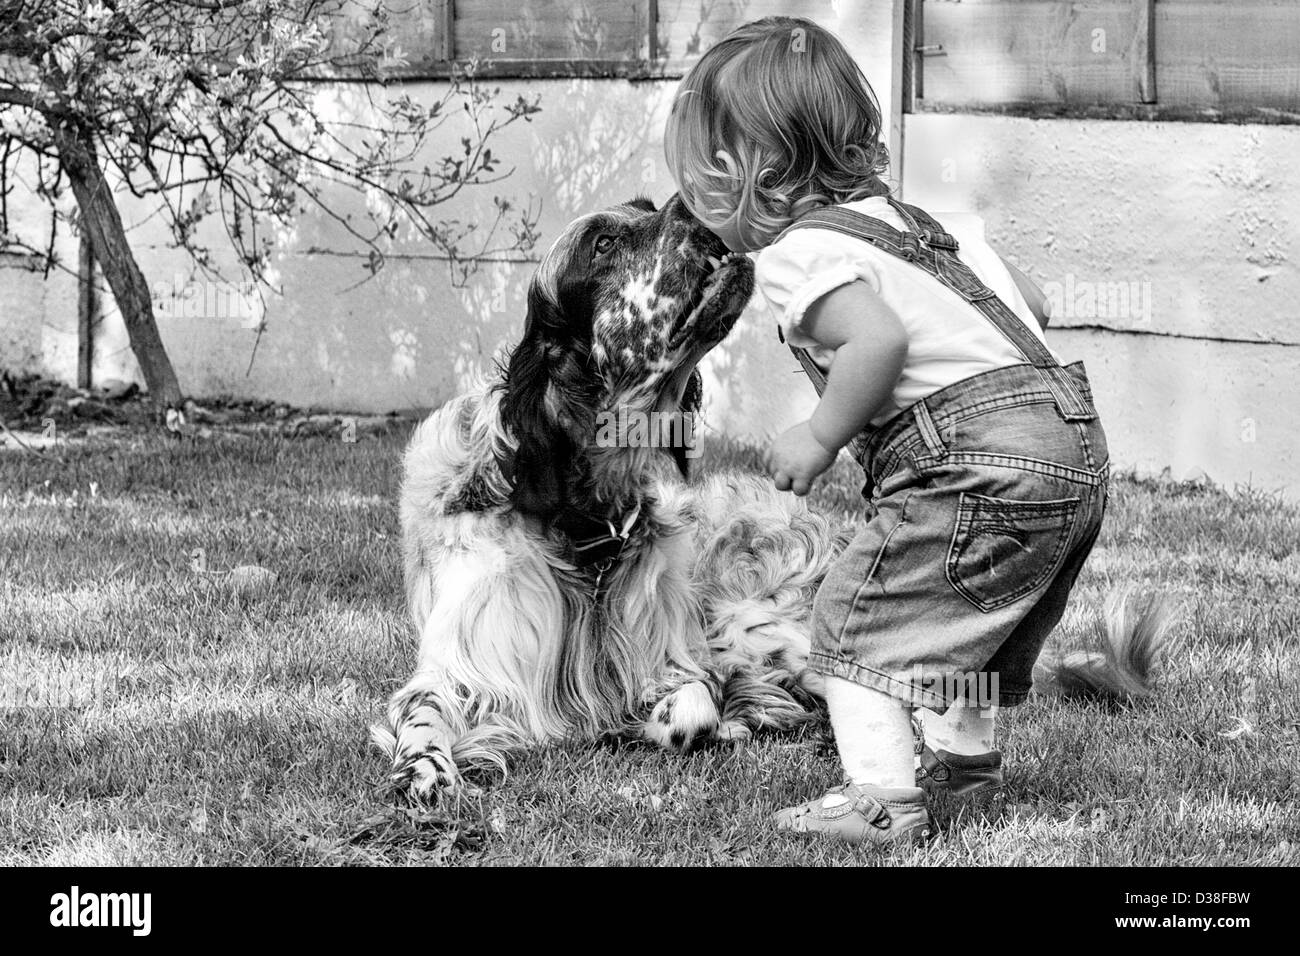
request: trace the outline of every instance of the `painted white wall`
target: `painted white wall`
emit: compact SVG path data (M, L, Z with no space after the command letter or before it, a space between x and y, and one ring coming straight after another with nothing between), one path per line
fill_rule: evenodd
M1300 146L1300 128L921 115L899 116L897 96L901 38L897 0L845 0L827 22L850 44L881 99L907 199L934 210L973 210L985 216L993 245L1059 296L1052 343L1068 357L1087 360L1119 465L1280 488L1300 496L1300 432L1288 418L1300 404L1300 350L1289 345L1220 343L1221 338L1294 343L1300 340L1300 278L1296 264L1300 174L1290 162ZM125 215L148 280L207 296L205 308L160 317L161 331L188 394L231 395L371 412L438 404L454 394L520 332L530 262L487 264L466 288L453 288L446 266L408 236L395 240L387 267L367 283L358 249L323 214L308 214L277 240L276 267L282 294L266 299L266 329L249 368L262 307L240 308L239 272L225 259L232 286L191 285L192 267L167 242L150 208L127 203ZM495 150L517 170L499 191L542 200L542 249L573 216L642 193L661 203L674 189L662 155L662 131L675 82L555 80L500 83L503 96L537 92L545 109L531 123L508 130ZM736 436L761 439L809 414L816 396L766 319L751 312L706 360L708 426ZM43 282L0 261L0 363L75 379L76 287L66 275ZM111 302L96 341L96 378L139 376ZM29 196L20 222L29 241L43 242L49 219ZM365 109L360 89L340 85L327 108L342 116ZM492 208L485 190L444 207L448 216L470 217ZM408 88L431 100L441 87L429 82ZM75 240L61 241L65 262L75 262ZM1116 281L1137 289L1123 307ZM1087 305L1087 290L1101 291L1103 305Z
M322 212L311 210L276 239L275 280L281 294L265 298L266 328L249 369L263 304L248 288L214 221L204 233L228 282L205 280L184 255L171 248L161 220L150 205L121 197L123 213L136 254L151 286L177 294L154 298L161 334L187 393L198 396L225 394L360 411L435 405L454 395L472 372L489 368L494 349L513 340L522 326L524 294L534 261L488 263L465 288L454 288L446 262L429 257L429 248L407 234L390 243L388 265L367 282L362 248ZM662 158L661 131L674 84L594 80L501 82L503 102L518 94L541 93L543 113L502 133L493 151L518 169L500 186L469 190L438 210L447 218L486 219L494 190L515 198L539 197L542 207L540 252L574 215L642 193L663 201L674 189ZM76 366L76 284L57 275L45 286L5 261L0 265L0 362L73 380ZM138 378L138 371L110 295L96 339L94 376ZM28 242L43 242L49 227L48 212L29 194L21 205L11 199L11 216ZM340 117L362 115L368 107L361 86L338 85L324 107ZM338 190L331 199L348 214L364 217L365 197ZM452 123L429 157L457 149L463 130ZM418 97L433 101L442 84L422 83L407 87ZM69 236L60 243L65 259L76 267L76 241Z
M1117 464L1150 472L1168 467L1177 478L1205 475L1229 487L1240 483L1300 496L1300 280L1300 171L1292 159L1300 149L1300 127L1032 119L963 115L916 114L906 117L905 198L932 210L973 210L985 217L989 241L1054 296L1053 345L1068 357L1085 359Z
M466 288L453 288L445 263L427 258L428 249L408 236L393 242L386 267L368 282L358 248L331 219L315 211L302 217L291 232L277 237L276 280L282 294L262 300L249 292L217 229L205 232L228 282L205 280L170 243L152 206L122 199L132 242L150 285L172 291L156 301L160 331L188 395L234 395L363 412L439 404L458 392L472 375L490 369L495 350L515 340L522 325L526 285L535 261L488 263ZM500 82L503 103L520 94L540 93L543 113L504 132L494 151L517 170L499 190L510 197L537 197L542 204L540 253L566 223L579 214L641 194L662 203L675 189L663 158L662 133L677 81L574 80ZM751 319L711 359L720 419L748 433L763 433L774 413L765 406L772 376L793 380L789 357L768 328L756 329ZM825 24L841 35L861 63L896 131L899 112L895 95L901 38L900 0L843 0L826 4ZM41 370L66 380L76 378L76 284L69 308L62 298L45 308L15 284L8 295L27 307L0 311L0 328L45 325ZM106 294L106 314L96 333L94 377L140 379L123 326ZM470 191L441 209L447 217L474 219L491 210L491 191ZM366 113L366 92L354 85L339 85L325 108L339 117ZM23 235L37 238L48 225L43 211L34 206ZM440 83L408 84L411 95L431 101L444 89ZM363 199L336 193L352 215L364 213ZM452 126L442 141L455 145L464 131ZM264 314L267 324L259 342L256 329ZM813 398L796 388L808 408Z
M52 373L75 384L77 367L78 242L65 227L55 231L54 255L59 265L33 272L33 258L25 254L0 253L0 367L19 373ZM26 185L35 182L35 167L21 163L18 169L20 179L5 199L10 222L29 245L40 250L48 250L51 232L51 211Z
M44 311L43 299L46 289L42 271L32 271L30 258L23 255L0 254L0 367L21 373L37 371L45 365L40 316Z

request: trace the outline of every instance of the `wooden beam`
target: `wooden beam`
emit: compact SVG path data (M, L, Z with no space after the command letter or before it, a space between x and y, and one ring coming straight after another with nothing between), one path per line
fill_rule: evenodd
M79 279L78 314L78 344L77 387L88 390L92 385L93 345L93 333L99 310L97 289L95 282L95 261L90 236L82 229L80 239L78 275Z
M645 0L646 33L645 58L648 66L653 65L658 60L659 54L658 31L659 12L657 0Z
M904 23L904 51L903 112L914 112L917 107L917 101L924 96L923 54L919 50L924 44L924 3L920 0L907 0Z
M1135 46L1135 68L1138 73L1139 102L1146 104L1153 104L1157 102L1156 70L1156 48L1154 0L1134 0L1136 8L1137 32L1137 42Z
M1110 104L1068 104L1039 102L981 103L946 104L932 99L918 103L918 113L1007 116L1037 119L1070 119L1187 122L1226 124L1281 125L1300 126L1300 113L1269 107L1236 107L1220 108L1171 104L1114 103Z
M905 42L905 14L908 0L893 0L889 5L890 46L888 51L890 67L886 96L885 113L882 117L882 135L886 137L890 148L890 166L888 174L901 196L903 187L903 165L904 133L903 114L907 92L904 83L904 64L910 52ZM877 90L877 99L881 99L881 93Z
M1156 51L1159 74L1159 101L1162 105L1234 110L1249 108L1273 109L1293 114L1300 111L1300 63L1296 39L1300 31L1300 5L1292 0L1235 0L1231 3L1188 2L1159 2L1153 7L1160 41Z
M441 62L447 62L455 59L455 11L454 0L433 0L434 6L434 14L438 26L436 59Z

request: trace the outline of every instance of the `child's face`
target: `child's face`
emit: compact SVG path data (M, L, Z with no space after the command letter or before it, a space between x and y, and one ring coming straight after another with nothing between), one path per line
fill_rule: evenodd
M726 246L732 252L740 253L753 251L741 236L738 228L733 222L720 226L712 226L708 227ZM701 218L697 211L683 193L680 193L682 201L697 220Z
M744 253L752 250L741 237L737 227L731 223L716 227L710 227L711 231L720 238L730 251Z

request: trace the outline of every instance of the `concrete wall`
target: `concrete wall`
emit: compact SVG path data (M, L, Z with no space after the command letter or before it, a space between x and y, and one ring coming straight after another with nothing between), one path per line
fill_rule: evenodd
M489 369L497 348L516 339L522 324L525 289L537 257L486 264L466 288L454 287L446 263L429 257L427 245L401 235L386 248L388 266L366 282L363 252L330 217L314 210L301 217L292 231L277 236L274 277L279 294L266 295L248 287L214 222L203 234L226 281L204 278L173 248L153 207L120 199L133 245L155 295L161 334L188 395L237 395L360 411L436 405L455 394L472 374ZM504 132L493 151L517 170L498 190L518 200L534 197L542 207L540 254L565 224L578 214L643 193L660 203L676 190L663 159L662 132L677 81L574 80L500 82L503 103L520 94L540 94L543 113ZM76 284L53 300L37 302L26 279L19 283L2 274L0 329L21 328L21 332L0 332L0 363L34 367L67 380L76 378ZM900 0L825 0L819 19L842 36L868 74L896 140L900 113L895 92L901 67ZM742 393L726 404L728 425L747 431L764 428L765 418L745 421L751 390L774 361L787 371L783 349L758 349L755 332L743 329L713 360L719 374L745 376L725 385ZM103 320L96 330L94 377L140 379L122 324L107 293ZM324 113L339 119L366 115L368 99L385 93L342 84L323 97ZM491 190L470 190L440 209L448 218L483 219L491 209ZM48 215L33 201L30 215L13 217L34 244L48 234ZM332 196L345 214L364 216L365 199L339 192ZM430 102L444 89L440 83L414 83L405 90ZM32 362L31 329L36 322L44 326L41 361ZM464 131L451 125L443 142L455 145ZM67 261L75 263L76 241L65 237ZM5 336L21 338L27 345L10 347Z
M1206 477L1229 487L1243 483L1300 498L1300 240L1300 172L1291 159L1300 153L1300 127L1026 119L967 115L910 114L905 117L902 180L904 198L933 211L974 211L985 217L989 242L1044 287L1056 308L1049 339L1065 359L1086 361L1118 467L1185 478ZM746 384L715 400L715 420L724 430L758 435L799 420L812 406L807 386L769 329L750 317L711 359L718 376Z
M134 249L155 294L158 325L187 395L272 398L297 404L367 412L438 404L455 394L472 375L490 369L497 349L516 340L523 322L525 290L538 256L574 216L642 193L661 203L676 190L663 158L662 131L676 83L600 80L502 81L504 101L519 93L540 93L544 112L503 132L493 150L517 171L495 189L469 190L439 210L448 218L488 219L494 190L521 201L536 200L542 209L538 251L517 261L487 262L465 287L455 286L447 262L431 256L427 245L407 235L386 245L387 265L369 279L362 248L321 211L309 210L290 231L277 236L273 276L278 295L249 288L213 220L203 234L225 279L203 278L184 255L173 249L154 209L124 196L120 199ZM44 294L39 277L9 269L0 272L0 361L74 380L76 365L76 285L68 276L55 275L58 294ZM104 315L95 334L94 378L140 378L111 295L104 295ZM354 115L365 108L359 87L341 86L328 107L338 116ZM28 242L38 242L49 229L47 212L34 204L29 215L16 217ZM338 191L332 198L351 216L365 216L365 197ZM743 367L745 346L738 341L723 347L735 357L717 356L722 367ZM414 84L414 94L431 101L442 89L435 83ZM76 263L76 240L61 241L68 262ZM462 131L450 129L447 141L457 142Z
M990 241L1052 292L1058 304L1052 341L1066 355L1087 360L1120 466L1278 488L1300 495L1297 459L1300 432L1288 418L1300 399L1297 240L1300 212L1300 174L1290 162L1300 146L1300 128L899 114L901 34L897 0L827 3L825 22L844 37L873 83L888 119L897 180L907 198L934 210L975 210L987 218ZM360 251L327 216L312 211L276 240L276 296L249 296L227 255L228 285L198 279L186 259L170 249L151 208L126 204L126 217L147 278L162 291L160 328L189 394L229 394L365 412L436 404L451 396L519 334L531 261L488 263L465 288L453 287L447 267L408 235L391 242L388 266L367 282ZM675 82L561 80L500 83L503 96L539 92L544 112L507 132L494 150L517 171L498 191L542 202L541 249L572 216L643 193L660 202L675 189L662 158L661 134ZM763 438L808 414L815 396L766 318L750 312L706 362L708 426L739 436ZM46 284L0 260L0 363L75 378L76 287L67 276L54 275ZM95 375L100 379L138 374L110 300L97 337ZM340 118L365 111L362 90L341 85L322 107ZM444 207L447 216L474 217L492 208L486 189ZM48 234L48 217L29 196L23 237L40 244ZM415 84L414 94L432 99L439 85ZM75 240L61 240L65 261L75 263ZM362 215L362 197L345 197L345 208Z
M986 218L990 242L1047 290L1055 308L1053 342L1057 349L1087 362L1117 462L1151 472L1170 467L1175 478L1204 474L1228 487L1240 483L1300 496L1300 301L1300 171L1292 159L1300 149L1300 127L1060 120L924 114L907 116L904 178L906 199L932 209L974 209Z
M473 373L489 369L496 348L516 338L522 323L525 289L537 257L485 263L470 283L456 288L447 261L430 256L430 246L405 233L385 245L387 265L372 277L365 267L365 250L322 211L311 209L275 239L273 282L279 292L262 294L247 285L214 221L204 234L227 281L205 279L173 248L151 207L123 201L132 241L155 295L160 329L186 392L197 396L229 394L364 412L438 404L456 393ZM531 123L514 125L496 141L492 151L518 169L507 181L495 187L469 189L437 211L446 218L488 221L494 191L523 202L534 196L542 205L540 252L575 215L643 193L661 201L674 190L662 158L659 136L673 84L591 80L502 82L503 102L534 91L541 94L543 110ZM128 377L137 373L118 317L108 314L96 342L96 376ZM350 118L366 114L366 92L354 84L325 91L320 107L334 117ZM329 198L342 214L365 219L366 198L338 189ZM427 102L441 95L441 85L423 82L406 88ZM457 147L463 131L452 123L443 142L457 145L430 149L430 158ZM46 319L75 330L75 309ZM49 361L51 370L64 377L72 367Z
M43 299L46 288L42 273L33 269L34 263L28 256L16 254L0 254L0 362L5 369L22 373L38 371L46 365L41 333L40 315L45 311Z
M33 268L40 259L20 252L0 253L0 366L12 372L54 374L75 384L77 366L78 242L63 224L55 233L54 254L58 264L47 270ZM21 177L5 199L11 226L28 245L43 251L49 248L51 232L51 209L24 184L35 183L35 168L24 164L17 169Z

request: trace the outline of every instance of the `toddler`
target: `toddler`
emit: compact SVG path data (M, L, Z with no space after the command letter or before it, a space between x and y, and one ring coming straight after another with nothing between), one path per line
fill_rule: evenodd
M666 132L666 155L684 202L734 252L756 252L757 306L767 309L821 395L813 416L775 438L768 459L777 488L803 495L846 445L867 473L868 520L829 572L814 601L811 667L825 677L826 701L847 783L775 815L778 828L875 843L919 839L932 829L926 798L987 810L1001 798L1002 770L994 736L996 710L1026 700L1035 658L1062 614L1073 583L1097 536L1107 500L1108 449L1081 363L1063 367L1043 339L1046 311L1040 291L990 249L977 216L944 216L943 222L892 197L882 178L888 163L878 107L864 75L835 36L808 20L774 16L740 27L705 53L678 88ZM914 751L913 710L922 740Z

